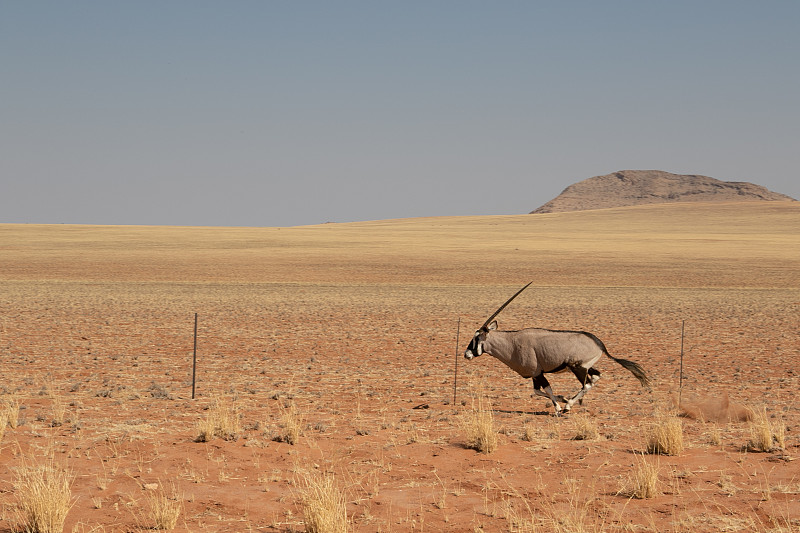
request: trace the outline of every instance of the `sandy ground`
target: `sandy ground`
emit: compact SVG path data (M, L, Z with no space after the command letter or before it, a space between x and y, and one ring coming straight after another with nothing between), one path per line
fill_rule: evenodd
M50 461L72 473L72 502L64 531L142 531L155 526L148 497L163 489L182 510L175 531L304 531L302 483L313 474L331 476L345 501L352 531L800 531L800 413L794 401L800 356L800 205L777 202L760 204L677 205L510 217L416 219L294 228L179 228L0 225L0 403L20 405L17 427L7 427L0 443L0 533L19 527L17 478L25 466ZM628 372L608 359L597 364L604 377L571 414L555 418L546 400L532 396L532 385L488 355L467 363L461 355L472 333L498 305L529 280L535 283L498 317L501 330L531 326L592 331L613 354L640 362L654 380L653 391L645 391ZM683 379L683 452L676 456L646 454L646 434L659 413L669 413L678 394L682 326L685 322ZM468 448L464 424L478 395L489 400L500 445L489 455ZM751 423L738 417L747 409L764 410L785 444L768 452L749 450ZM199 426L220 402L233 406L239 423L234 435L198 443ZM645 499L631 498L632 478L643 463L658 468L657 496ZM196 399L191 399L194 313L199 314ZM578 390L574 377L559 373L550 380L562 395ZM290 421L300 422L301 434L294 445L284 439ZM588 425L598 436L578 440Z

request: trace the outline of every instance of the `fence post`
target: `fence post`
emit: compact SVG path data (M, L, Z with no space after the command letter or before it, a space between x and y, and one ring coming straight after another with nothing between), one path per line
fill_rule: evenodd
M679 399L678 406L680 406L682 399L682 392L683 372L684 344L685 320L682 321L681 336L680 361L679 378Z
M196 373L197 347L197 333L198 319L198 315L199 314L195 313L194 322L194 339L193 358L192 381L192 399L195 399Z
M456 407L457 386L458 370L458 351L459 347L460 335L460 315L458 319L457 330L456 344L455 357L454 378L453 399L453 404L454 410Z

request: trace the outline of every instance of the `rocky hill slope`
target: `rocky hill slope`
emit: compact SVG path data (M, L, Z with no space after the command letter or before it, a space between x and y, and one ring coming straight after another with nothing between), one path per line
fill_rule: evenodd
M530 213L546 213L572 211L674 202L717 201L793 201L791 197L771 191L764 187L746 182L728 182L701 175L681 175L655 170L625 170L602 176L592 177L569 186L557 197Z

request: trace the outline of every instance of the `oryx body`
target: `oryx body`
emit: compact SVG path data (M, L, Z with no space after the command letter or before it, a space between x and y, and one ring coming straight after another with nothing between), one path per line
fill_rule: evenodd
M464 354L465 358L472 359L485 353L490 355L501 361L523 377L533 379L534 393L551 399L557 414L562 410L559 401L565 404L563 409L568 411L576 402L581 401L585 393L598 381L601 373L593 367L604 354L633 373L643 386L649 386L649 381L644 371L637 363L611 356L602 341L591 333L580 331L568 331L531 328L515 331L497 331L497 322L492 320L512 300L527 287L529 283L503 304L475 334ZM554 394L550 385L544 374L560 372L570 369L581 383L582 387L575 395L568 399Z

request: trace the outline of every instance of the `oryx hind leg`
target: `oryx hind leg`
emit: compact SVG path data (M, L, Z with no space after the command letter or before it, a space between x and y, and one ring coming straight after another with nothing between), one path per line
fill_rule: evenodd
M576 366L570 368L576 377L582 384L582 388L571 398L565 402L564 410L569 411L573 405L577 402L582 405L583 397L600 378L600 372L593 368L585 368L581 366Z
M566 401L564 397L560 395L555 395L553 392L549 382L543 374L541 374L532 378L534 389L534 393L537 395L548 398L552 402L555 409L555 414L558 415L562 409L558 402L565 402Z

